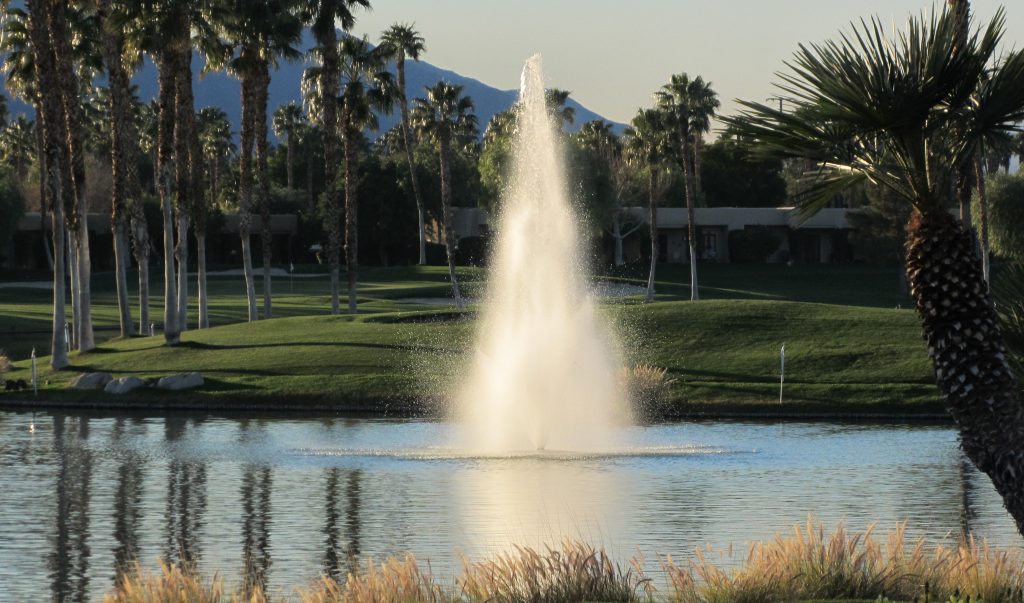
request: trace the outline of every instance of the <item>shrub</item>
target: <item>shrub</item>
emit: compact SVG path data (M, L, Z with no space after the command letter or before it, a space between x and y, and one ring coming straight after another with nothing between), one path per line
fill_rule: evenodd
M755 228L729 231L729 245L730 261L734 263L765 263L769 256L777 250L782 240L782 234L767 228Z
M226 595L221 577L215 576L209 581L203 580L192 568L166 564L162 564L159 573L152 573L136 564L129 573L119 576L116 589L102 598L104 603L225 603L242 600L238 595ZM245 600L249 603L266 603L261 593L253 593Z
M989 234L992 251L1002 256L1024 261L1024 229L1019 228L1024 221L1024 174L1010 175L997 173L986 177L988 202ZM972 218L980 234L980 210L978 199L975 197Z
M625 389L629 393L635 417L639 420L646 421L657 419L667 415L669 410L671 388L678 380L668 377L667 369L645 365L640 365L630 368L623 368L622 373L622 379Z
M11 360L4 350L0 350L0 374L8 372L13 369L13 365Z

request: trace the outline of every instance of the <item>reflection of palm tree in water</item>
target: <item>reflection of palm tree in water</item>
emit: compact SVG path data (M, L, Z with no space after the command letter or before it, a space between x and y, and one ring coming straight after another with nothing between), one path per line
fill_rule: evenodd
M326 494L325 526L324 528L326 549L323 563L325 572L337 578L357 569L361 547L360 541L361 531L360 513L361 509L361 492L362 470L350 470L346 479L345 490L346 506L344 520L347 544L343 552L339 540L339 522L341 518L339 511L339 489L341 478L341 469L331 467L327 472L325 488ZM342 553L344 553L344 568L342 562Z
M272 473L270 468L247 464L243 469L241 492L243 511L243 582L246 593L250 592L256 588L267 589L267 572L271 562L269 537L272 484Z
M122 460L117 469L117 486L113 501L114 526L113 537L116 544L112 550L116 570L119 577L122 571L128 569L129 564L137 560L139 537L138 531L142 521L141 512L141 503L143 480L142 461L136 453L124 450ZM116 447L124 437L125 423L124 418L117 418L112 433L112 444Z
M165 544L164 559L169 563L195 564L202 554L198 536L206 510L206 468L204 463L195 461L181 460L175 456L168 464L168 484L165 519ZM180 440L186 431L187 419L180 417L166 417L165 422L165 441L169 443Z
M960 514L961 534L965 537L970 535L972 522L976 519L977 513L974 507L974 487L971 481L971 467L970 462L962 452L959 454L958 473L958 482L960 486Z
M59 463L56 487L56 513L53 542L49 563L53 601L86 601L88 588L88 561L91 553L88 542L89 532L88 514L90 498L92 459L91 453L82 445L88 437L88 419L83 417L78 420L77 433L65 431L65 416L54 414L53 421L54 451Z

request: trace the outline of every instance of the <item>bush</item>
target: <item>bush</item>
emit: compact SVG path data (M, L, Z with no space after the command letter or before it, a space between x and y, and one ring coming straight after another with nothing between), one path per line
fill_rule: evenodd
M1020 226L1024 221L1024 173L1013 175L998 173L989 175L986 179L988 204L990 250L999 255L1024 261L1024 230ZM972 215L974 223L980 235L980 205L976 195Z
M661 418L668 414L671 388L677 381L668 377L667 369L645 365L623 369L622 378L625 387L631 399L635 417L642 422Z
M729 231L729 244L730 262L735 263L765 263L769 256L777 250L782 240L782 234L767 228L756 228Z
M17 226L24 213L25 207L23 194L17 183L16 176L9 168L0 168L0 250L4 249L17 230Z
M4 350L0 350L0 374L8 372L13 369L13 365L10 358Z

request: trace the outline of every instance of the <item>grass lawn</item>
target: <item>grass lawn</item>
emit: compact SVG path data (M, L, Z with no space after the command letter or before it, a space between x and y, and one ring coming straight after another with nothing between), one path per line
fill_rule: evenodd
M629 362L666 367L676 382L672 390L673 405L678 412L806 413L941 413L916 317L896 289L896 270L849 266L744 266L710 265L703 268L705 302L690 303L686 267L664 266L657 304L643 305L634 297L604 306L623 334ZM208 380L200 391L170 395L150 390L131 396L133 402L156 406L165 404L228 407L242 404L404 410L417 401L440 399L454 381L473 332L473 313L459 314L448 308L408 304L401 299L448 296L443 267L364 270L358 316L329 316L326 278L275 278L275 319L254 324L244 323L244 288L239 276L210 277L212 330L185 332L181 347L165 348L160 338L115 339L116 304L111 274L98 275L94 283L95 319L100 347L91 353L71 356L72 368L56 373L43 369L41 400L97 402L116 399L99 393L78 393L63 387L78 372L95 371L150 377L198 369ZM25 357L32 346L48 349L50 292L38 289L0 287L0 344L18 361L10 379L27 377ZM788 346L784 403L778 403L778 357L781 344ZM470 268L462 270L471 293L480 290L483 272ZM153 320L162 316L162 299L153 298ZM0 394L0 405L7 398L26 394Z

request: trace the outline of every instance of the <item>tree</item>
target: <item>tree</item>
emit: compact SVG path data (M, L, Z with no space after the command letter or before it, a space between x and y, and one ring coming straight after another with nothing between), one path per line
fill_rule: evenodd
M14 169L19 181L24 181L28 174L28 167L36 152L36 122L28 120L24 115L19 115L15 120L7 125L0 136L0 144L3 160Z
M0 249L4 249L15 233L19 222L24 213L25 205L23 196L16 173L7 167L0 167Z
M337 195L337 156L339 123L336 102L327 102L337 98L340 89L341 69L336 23L340 23L344 30L349 31L356 23L352 9L357 6L369 8L370 0L319 0L311 4L306 15L317 43L311 54L320 63L306 70L304 74L304 96L307 100L307 109L323 133L325 177L326 217L325 228L328 234L327 251L331 285L331 314L340 314L339 285L341 235L340 228L340 208Z
M112 0L99 0L98 11L102 41L102 53L109 83L110 108L112 127L109 149L112 169L111 218L115 265L115 278L119 312L120 334L125 337L135 334L128 296L127 274L128 250L126 207L130 204L142 204L138 195L142 192L137 180L137 163L134 144L135 134L131 112L133 104L129 70L126 66L126 53L124 36L112 14L115 9ZM137 195L129 200L128 195Z
M260 212L263 265L263 318L272 317L272 236L270 220L270 185L268 165L267 109L271 66L276 65L279 57L290 60L300 56L294 45L301 39L302 25L300 3L289 0L264 0L257 2L246 2L224 20L223 34L236 51L226 65L241 80L243 113L240 158L240 232L242 240L243 268L246 275L249 320L253 321L259 318L256 308L250 241L250 226L254 178L256 206Z
M657 109L640 109L625 134L626 146L630 159L647 175L648 201L648 221L650 234L651 256L645 303L653 303L655 294L655 277L658 254L657 202L666 189L659 176L664 169L670 145L669 130L665 127L666 115Z
M800 200L800 215L806 218L828 203L836 191L867 181L883 186L914 208L907 229L907 273L940 390L959 429L963 451L990 478L1020 530L1024 531L1024 414L1017 382L1007 361L1004 341L971 232L948 212L948 189L936 185L939 172L951 171L975 151L970 141L956 134L966 130L965 112L946 109L965 105L1003 35L1004 15L1000 10L984 30L965 38L959 34L956 16L948 11L911 19L908 28L891 39L878 19L863 23L841 39L799 49L780 88L791 99L795 109L786 113L759 103L743 102L743 115L726 120L757 145L761 153L778 158L806 158L814 162L813 184ZM1024 51L1007 53L993 74L989 110L972 118L976 131L1011 131L1024 117Z
M305 123L305 116L301 106L294 102L290 102L275 109L273 117L273 128L275 136L286 139L286 172L287 176L286 185L289 190L294 188L293 168L294 164L294 154L297 132Z
M345 240L344 244L347 279L348 313L353 314L357 313L358 227L358 146L364 129L378 129L376 111L390 112L396 94L390 73L386 69L386 49L373 49L367 39L347 35L340 43L341 70L340 125L342 136L345 200Z
M712 90L710 82L706 82L699 76L692 79L685 73L670 76L670 81L656 93L658 108L665 113L665 123L677 160L681 165L683 177L684 194L688 212L688 237L691 280L691 300L699 300L699 292L697 268L697 233L694 207L697 200L695 159L698 154L693 143L710 129L710 121L719 105L716 93Z
M1024 262L1024 231L1020 226L1024 221L1024 172L1013 175L994 173L987 176L987 186L990 215L988 228L991 236L992 249L995 253L1018 262ZM980 212L976 212L976 217L980 219ZM980 204L980 198L976 198L975 202Z
M53 247L56 261L54 271L54 302L51 343L51 367L58 370L68 366L67 343L65 336L65 307L64 212L65 198L70 191L65 190L63 174L67 165L66 125L60 100L57 94L40 94L39 97L44 136L43 154L46 164L45 177L47 184L47 194L53 205L52 218ZM38 89L57 90L58 82L49 18L52 6L49 0L26 0L26 32L31 44L33 59L32 64Z
M401 128L404 151L410 175L411 188L415 199L418 217L419 255L418 265L426 265L426 248L425 209L413 158L413 149L415 142L410 124L409 107L405 74L405 62L408 57L418 61L421 53L425 51L424 40L415 29L413 25L396 23L382 33L382 46L389 57L395 61L397 77L397 92L401 116Z
M472 113L474 106L471 97L462 95L464 87L441 82L426 89L426 98L415 98L412 122L420 134L434 143L440 163L443 235L449 270L456 306L461 309L463 304L456 274L454 257L455 237L454 226L452 222L451 165L452 146L469 137L475 138L477 129L477 117Z
M565 126L572 125L575 121L575 109L566 105L570 96L570 91L559 89L547 89L545 92L545 102L549 113L557 126L560 133Z
M782 161L759 158L752 155L747 147L733 138L723 137L703 149L700 171L706 207L778 207L784 204L787 198L786 182L782 175Z

